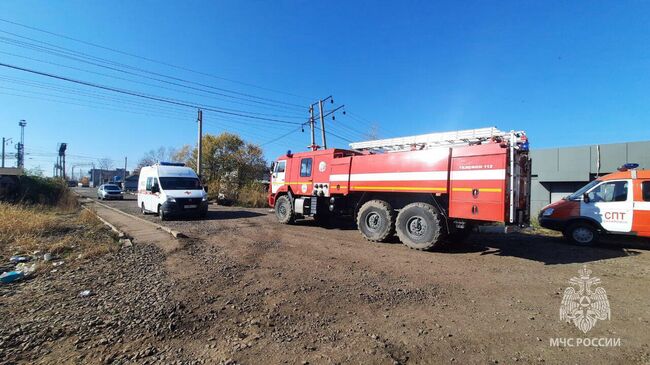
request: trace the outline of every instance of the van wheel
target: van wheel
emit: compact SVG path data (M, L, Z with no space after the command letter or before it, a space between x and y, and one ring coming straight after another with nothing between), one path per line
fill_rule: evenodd
M395 228L395 213L390 204L381 200L371 200L363 204L363 205L359 210L357 217L357 226L363 237L372 242L384 242L394 234Z
M588 223L582 222L571 223L564 231L563 234L566 239L570 242L577 245L585 246L589 246L593 245L597 243L599 238L598 233L594 226Z
M141 214L146 215L147 213L147 211L146 211L144 203L141 203Z
M159 205L158 208L158 214L161 220L162 221L163 221L167 220L167 216L162 208L163 207Z
M411 203L402 209L397 217L396 229L401 242L410 248L418 250L425 250L438 249L442 247L444 243L445 234L442 222L442 216L434 206L426 203Z
M288 196L282 194L275 203L275 214L277 218L279 223L284 224L293 224L295 220L295 216L292 204Z

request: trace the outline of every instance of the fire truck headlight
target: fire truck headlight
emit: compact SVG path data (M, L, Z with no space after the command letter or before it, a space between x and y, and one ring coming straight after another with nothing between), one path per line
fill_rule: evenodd
M547 217L551 216L553 214L554 210L553 208L547 208L542 214L542 216Z

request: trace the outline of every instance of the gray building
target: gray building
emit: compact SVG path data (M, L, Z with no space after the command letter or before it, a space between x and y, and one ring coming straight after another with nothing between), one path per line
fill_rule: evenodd
M577 147L554 148L531 150L532 166L531 201L531 215L535 217L543 206L559 200L563 197L577 190L584 185L595 178L615 171L625 163L639 163L639 168L650 169L650 141L637 142L583 146Z
M102 184L107 183L120 183L124 176L128 176L130 172L120 168L111 170L97 169L92 169L88 171L90 178L91 186L97 187Z

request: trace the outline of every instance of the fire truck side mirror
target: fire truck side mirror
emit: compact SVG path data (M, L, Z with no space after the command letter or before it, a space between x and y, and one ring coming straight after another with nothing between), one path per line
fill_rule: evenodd
M590 201L589 195L586 191L583 195L583 202L585 203L589 203Z

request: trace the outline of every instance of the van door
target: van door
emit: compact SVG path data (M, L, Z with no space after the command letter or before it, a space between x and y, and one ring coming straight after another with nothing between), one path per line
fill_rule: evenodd
M609 180L601 183L593 188L587 193L589 198L588 202L582 201L580 210L581 215L595 220L600 223L605 230L612 232L630 232L632 229L634 200L633 197L632 180Z
M635 191L640 191L640 195L634 203L633 230L640 236L650 237L650 180L641 181L637 179L640 189L635 189Z
M276 162L271 178L271 185L272 193L275 194L281 186L285 185L285 180L286 160L280 160Z
M158 193L153 193L151 189L155 186L159 186L156 178L157 177L149 176L146 181L146 191L144 201L146 211L157 212L157 207Z

